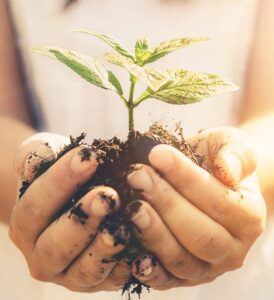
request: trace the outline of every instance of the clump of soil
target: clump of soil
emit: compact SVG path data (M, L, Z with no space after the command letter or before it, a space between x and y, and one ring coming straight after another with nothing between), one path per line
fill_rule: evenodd
M130 215L138 210L138 205L131 205L129 211L127 208L129 204L136 200L140 199L139 195L141 191L137 191L130 188L127 183L127 176L129 172L136 168L135 164L148 164L148 154L153 147L159 144L167 144L176 148L193 160L196 164L201 165L203 159L194 153L194 151L184 139L181 125L177 126L174 134L170 133L166 128L155 122L146 133L142 133L135 131L130 133L127 141L122 141L116 137L108 140L95 139L91 145L81 151L82 161L90 159L91 151L97 154L98 165L96 173L82 186L78 190L74 195L67 203L54 217L54 220L65 212L69 210L71 214L79 218L80 222L84 224L88 216L82 211L81 206L76 204L82 196L95 187L100 186L108 186L113 188L119 193L121 201L121 207L118 212L108 216L104 219L100 226L100 230L107 230L115 236L116 244L126 244L125 250L112 258L118 261L125 259L129 264L139 256L147 253L139 240L134 235L133 226L130 221ZM44 173L48 168L69 151L74 148L84 144L85 134L82 134L76 138L71 137L70 144L65 147L55 160L51 161L42 162L36 171L36 178ZM143 288L149 289L149 287L139 282L133 275L124 287L122 293L127 293L129 299L132 292L141 295ZM20 198L29 186L29 182L24 182L20 192ZM114 202L108 199L110 207Z

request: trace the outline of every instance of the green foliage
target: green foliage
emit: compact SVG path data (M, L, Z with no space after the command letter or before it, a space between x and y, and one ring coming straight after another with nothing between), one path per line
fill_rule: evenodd
M180 70L169 70L165 72L160 72L154 69L150 69L146 71L149 76L140 79L146 82L149 81L148 84L149 88L141 96L136 102L138 104L144 100L150 98L154 98L172 104L189 104L201 101L207 98L224 92L225 91L232 91L237 90L237 86L219 76L213 74L194 72L178 69ZM163 82L160 87L155 86L155 78L157 82Z
M135 62L135 59L133 54L128 50L117 40L116 39L105 34L94 31L82 29L76 29L75 32L85 33L86 34L94 36L100 39L106 43L115 50L122 55L128 58L133 62Z
M135 57L138 65L143 65L143 61L144 62L150 57L152 53L149 49L149 46L148 41L146 37L141 37L137 39L135 46Z
M150 55L144 60L142 61L142 65L143 65L154 62L167 55L168 54L173 52L191 45L200 42L206 41L209 39L207 38L178 38L180 39L175 39L168 41L163 42L161 43L150 51Z
M90 57L81 53L60 48L52 47L46 47L42 46L40 47L36 47L31 49L32 51L37 53L46 55L59 61L66 65L76 73L91 84L95 85L104 89L114 90L121 94L122 90L121 86L114 74L103 64L98 60Z
M113 64L120 66L129 72L131 84L129 98L125 97L121 84L115 75L103 64L97 60L81 53L64 49L53 47L44 47L44 46L33 48L31 51L51 57L63 63L87 81L92 84L102 88L115 91L119 95L129 111L129 129L133 130L134 126L133 117L134 108L146 99L153 98L171 104L191 104L221 93L230 91L234 91L238 88L227 80L218 75L188 71L180 69L163 71L158 69L145 67L145 65L154 62L170 53L196 43L208 40L208 38L181 38L163 42L150 50L148 40L144 37L138 38L136 42L134 54L127 49L116 39L105 34L88 30L79 29L74 31L88 34L96 37L104 41L118 53L106 53L104 56L105 60ZM148 85L144 92L136 99L134 99L134 89L138 79Z

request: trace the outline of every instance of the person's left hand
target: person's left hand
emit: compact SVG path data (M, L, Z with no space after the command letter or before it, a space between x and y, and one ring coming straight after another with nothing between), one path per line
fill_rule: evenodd
M236 269L241 267L250 248L264 229L266 217L266 210L255 173L256 165L256 159L246 137L241 131L231 127L203 131L193 137L189 141L195 151L204 158L203 168L199 167L183 154L174 148L166 145L161 145L154 147L149 156L149 160L153 168L145 165L140 166L128 176L128 181L132 187L141 191L144 201L139 201L130 205L128 209L132 211L132 220L137 228L136 233L141 239L144 245L153 255L141 257L132 264L132 272L140 281L155 289L169 289L175 287L196 285L211 281L225 272ZM155 170L159 172L161 176Z

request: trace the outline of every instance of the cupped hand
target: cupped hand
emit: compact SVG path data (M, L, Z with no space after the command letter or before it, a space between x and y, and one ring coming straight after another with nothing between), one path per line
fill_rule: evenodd
M12 215L9 231L10 237L23 254L27 262L32 276L37 280L52 282L62 285L73 291L86 292L93 292L105 290L116 290L124 285L130 275L130 269L126 263L113 261L112 257L124 249L124 245L116 245L114 238L108 231L99 231L98 227L106 215L110 214L119 208L120 203L118 194L112 189L107 187L98 187L93 189L85 195L70 209L57 218L53 218L73 195L79 187L84 183L95 173L97 164L96 156L87 146L80 146L70 151L57 161L44 173L39 177L35 179L35 173L42 160L45 162L56 157L57 153L69 142L66 138L56 135L43 133L36 135L25 142L18 151L14 161L15 169L21 179L31 182L31 184L16 205ZM83 160L83 150L86 154Z
M171 146L163 145L155 146L148 157L152 167L141 165L128 176L129 185L141 192L144 201L139 201L139 209L136 213L136 202L133 209L132 221L137 228L136 233L142 240L144 245L154 255L141 257L133 263L132 270L134 276L144 283L156 289L166 289L182 286L192 286L211 281L225 272L237 269L243 265L246 255L255 241L264 229L266 217L266 210L264 200L261 194L255 172L256 166L256 159L245 135L237 129L229 127L202 131L188 140L190 144L203 161L202 168L196 164L183 154Z

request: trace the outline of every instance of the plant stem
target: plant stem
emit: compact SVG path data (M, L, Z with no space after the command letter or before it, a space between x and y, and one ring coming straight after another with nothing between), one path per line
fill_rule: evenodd
M129 125L129 133L130 133L134 131L134 109L135 107L133 101L135 85L135 80L133 76L131 76L130 79L131 82L130 91L128 104L127 108L128 107Z
M128 108L128 102L124 95L120 95L120 97L124 103L127 108Z

